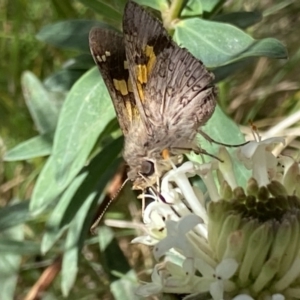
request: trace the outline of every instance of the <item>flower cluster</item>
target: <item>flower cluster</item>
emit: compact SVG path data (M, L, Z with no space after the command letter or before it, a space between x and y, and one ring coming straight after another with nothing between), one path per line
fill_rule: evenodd
M275 157L271 152L276 143L284 142L283 138L274 138L263 141L257 135L255 140L241 147L232 157L225 148L221 147L218 156L221 161L215 160L209 163L201 164L189 161L170 171L163 177L161 185L161 199L157 199L147 206L144 213L144 220L147 230L147 235L136 238L133 242L142 243L153 246L154 257L159 261L152 272L152 282L141 284L136 293L145 297L161 293L181 294L184 299L194 299L275 300L300 299L300 171L298 163L288 156ZM203 185L201 189L191 185L189 177L195 180L200 177Z

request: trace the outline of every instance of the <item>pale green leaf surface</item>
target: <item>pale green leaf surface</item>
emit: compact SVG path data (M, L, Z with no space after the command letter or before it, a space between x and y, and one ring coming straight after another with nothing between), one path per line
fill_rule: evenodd
M28 207L29 205L29 201L8 205L0 209L0 231L2 231L10 228L23 223L30 219L31 218Z
M25 255L35 255L40 254L40 244L36 242L14 240L9 237L5 238L0 238L0 253L5 254L10 253L8 254Z
M219 142L234 145L240 144L245 142L244 137L235 123L225 115L223 111L217 106L215 111L213 115L209 121L201 129L213 139ZM227 150L233 155L234 159L236 179L237 179L239 185L245 186L246 181L251 177L251 172L244 167L237 161L236 156L236 148L229 148L228 146ZM218 150L220 146L216 144L211 143L206 140L201 136L199 136L199 140L201 147L211 154L218 155ZM194 154L190 154L189 157L190 159L198 161L200 163L202 162L202 158L198 155ZM211 157L207 156L203 156L206 161L211 161Z
M65 69L62 69L50 75L45 81L45 86L54 92L66 92L70 90L73 85L86 71L86 70Z
M52 157L50 156L47 161L38 177L37 181L35 185L30 203L29 209L34 216L40 213L51 203L55 200L55 198L62 192L58 188L57 183L55 179L54 172L54 165Z
M88 156L93 148L98 137L105 128L108 123L115 117L115 113L113 107L111 99L100 75L98 69L94 68L83 76L73 87L69 93L67 98L62 108L54 140L53 151L53 156L55 175L58 185L63 188L66 187L84 165Z
M111 291L113 295L116 300L122 300L126 299L135 300L141 300L145 298L141 297L140 297L135 294L136 290L139 284L137 282L137 277L134 271L132 269L128 272L121 278L112 282L110 286Z
M67 224L62 224L62 220L68 208L72 201L72 197L80 186L87 175L86 173L82 173L75 178L67 189L63 194L47 221L46 226L46 231L42 238L41 249L41 253L46 253L60 237L66 229ZM83 202L86 199L82 198Z
M45 133L45 134L34 137L28 140L21 143L10 150L5 154L4 159L6 161L13 161L24 160L50 155L52 147L52 144L53 134L51 134Z
M136 1L139 5L146 6L150 7L159 11L161 11L167 8L168 6L168 2L165 0L138 0Z
M63 106L58 124L54 142L53 153L49 158L44 167L36 183L30 205L30 210L35 213L39 213L45 209L66 187L73 179L84 165L89 154L96 142L98 137L105 128L115 116L115 113L109 96L98 70L95 68L83 76L73 87Z
M21 263L22 257L22 253L14 253L10 251L6 253L0 252L0 290L1 300L11 300L15 299L14 296L18 278L19 274L19 268ZM8 230L7 230L1 234L2 238L8 237L13 238L21 244L24 237L23 229L22 226L17 226Z
M274 58L286 58L287 56L286 48L277 40L272 38L268 38L261 40L255 40L250 36L236 27L229 24L225 24L220 22L215 22L203 20L199 18L190 18L179 22L176 24L174 36L176 42L180 45L187 48L194 56L203 61L206 66L211 68L223 65L245 57L256 56L266 56Z
M82 244L82 228L84 225L88 212L96 194L97 193L92 193L85 201L73 220L70 225L67 236L65 244L65 251L63 256L62 267L62 272L61 270L62 277L61 286L62 292L65 297L69 294L70 291L73 286L77 276L78 268L78 260Z
M49 94L40 81L33 73L27 71L22 74L22 87L24 96L27 106L34 121L36 127L39 133L42 134L52 132L54 132L56 126L59 113L57 108L55 104L51 98Z
M95 191L97 185L99 185L99 181L102 181L102 189L110 178L109 174L106 173L107 170L114 171L113 162L119 164L115 162L117 157L121 150L122 144L122 139L117 139L105 147L89 164L72 182L60 198L58 203L52 213L46 224L46 232L43 237L41 249L43 253L47 252L61 235L64 231L64 229L72 219L85 200L91 193Z
M210 12L212 12L217 5L221 2L224 2L224 0L200 0L202 7L203 11Z
M188 0L181 13L181 17L187 17L198 16L202 15L203 11L202 5L201 1L197 0Z
M85 52L89 53L88 35L91 28L95 26L103 28L114 29L105 23L97 21L87 20L69 20L65 21L59 22L47 25L42 28L36 36L40 40L55 46L58 47L70 49L74 49Z
M98 200L102 201L104 196L103 190L107 183L108 178L110 178L115 173L118 166L120 162L116 160L108 167L104 173L102 173L97 183L97 189L95 189L88 194L84 200L83 204L81 206L77 211L75 216L70 224L65 245L65 252L63 257L62 272L62 280L61 285L62 291L64 295L68 295L75 281L77 274L78 266L78 258L85 240L87 233L88 233L95 213Z

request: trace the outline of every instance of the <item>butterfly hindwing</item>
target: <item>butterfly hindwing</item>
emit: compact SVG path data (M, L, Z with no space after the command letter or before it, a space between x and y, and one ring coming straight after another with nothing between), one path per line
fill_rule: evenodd
M161 55L158 58L157 63L153 69L153 74L156 74L156 77L152 76L148 82L145 92L146 98L151 98L149 105L149 109L152 113L150 118L157 119L156 123L160 122L158 118L161 118L164 127L175 130L184 126L192 126L194 123L194 129L196 129L207 121L213 113L216 103L215 99L216 93L216 89L212 85L213 75L204 67L203 63L195 58L185 49L176 46L168 51L165 56ZM160 105L154 104L160 102Z
M89 41L91 52L109 92L113 102L119 123L124 135L128 133L133 122L139 118L139 114L137 109L130 79L123 40L123 36L109 29L97 28L93 28L90 32L89 37Z

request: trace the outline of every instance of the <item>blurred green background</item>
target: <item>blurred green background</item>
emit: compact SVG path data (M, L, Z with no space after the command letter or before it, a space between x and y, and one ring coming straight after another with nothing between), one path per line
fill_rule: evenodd
M100 15L90 8L99 1L42 0L38 1L28 0L0 0L1 31L0 36L1 49L0 70L0 207L5 207L13 201L30 199L37 177L45 162L45 158L37 158L24 161L5 162L1 159L7 151L22 142L38 134L25 103L21 87L21 76L24 71L31 70L41 81L60 69L67 60L79 54L75 51L60 49L38 40L35 35L45 26L60 21L75 19L100 20ZM261 132L268 130L299 110L299 92L300 40L299 36L300 20L300 1L250 0L248 1L222 1L219 10L226 14L235 11L260 11L264 19L247 29L248 33L257 39L272 37L278 39L287 47L289 59L276 60L263 57L249 60L237 72L220 83L219 105L242 129L245 134L250 134L248 122L252 120ZM54 282L50 281L49 285L52 293L47 293L41 298L32 298L28 297L33 286L37 282L45 268L52 265L55 270L59 270L61 257L52 255L41 257L34 248L31 254L22 258L20 270L17 277L17 287L14 299L60 299L60 283L54 271ZM80 259L79 275L75 286L67 299L112 299L112 295L108 292L108 279L100 267L93 262L98 260L96 249L85 248ZM130 263L137 271L147 269L152 263L150 250L146 247L129 247L128 244L134 233L118 230L118 243ZM300 146L298 138L300 132L299 122L297 117L277 134L289 136L287 152L297 158ZM27 240L35 242L38 248L43 229L43 219L27 224L24 231ZM56 99L63 99L67 91L59 90ZM54 256L57 260L57 266L53 260Z

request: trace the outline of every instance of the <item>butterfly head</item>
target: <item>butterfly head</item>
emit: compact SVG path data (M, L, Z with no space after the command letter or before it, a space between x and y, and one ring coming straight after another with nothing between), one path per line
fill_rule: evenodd
M165 173L172 169L172 167L182 162L183 156L179 155L172 156L166 159L160 155L159 157L157 151L154 159L152 156L145 157L138 159L133 160L135 161L129 159L127 162L129 166L129 170L127 174L129 180L133 181L133 189L138 190L144 190L149 187L156 187L159 185L162 178Z
M156 185L159 174L158 174L155 161L154 161L150 159L143 158L139 159L135 159L135 161L128 160L129 168L129 170L127 174L128 178L133 182L133 189L138 190L144 190L148 187L151 186Z

